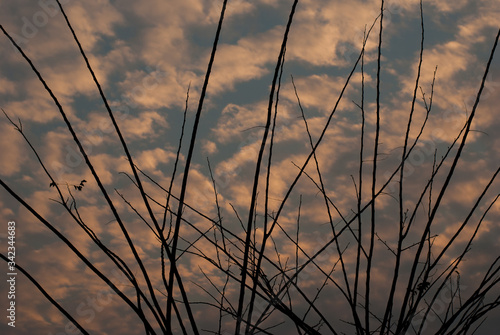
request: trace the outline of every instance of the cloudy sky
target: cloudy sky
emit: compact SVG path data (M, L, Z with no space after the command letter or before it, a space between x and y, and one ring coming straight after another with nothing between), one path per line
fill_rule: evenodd
M61 1L106 95L137 166L165 189L170 183L187 100L186 128L174 192L178 192L195 114L223 1L100 0L88 1ZM245 236L235 212L246 222L257 155L266 119L270 87L292 0L230 0L228 6L203 109L188 182L187 203L213 218L217 217L207 157L216 181L224 225L240 237ZM313 141L318 139L362 47L364 35L380 13L380 1L301 0L298 5L289 36L279 98L269 196L269 215L275 212L305 159L311 148L292 82L292 75ZM95 86L62 15L52 1L19 0L0 3L0 24L26 52L59 100L128 228L156 284L161 287L157 239L117 192L133 204L141 203L140 194L124 173L132 172ZM423 5L425 32L423 63L410 138L415 139L426 114L422 91L428 104L437 67L430 118L406 169L403 209L411 212L432 172L434 155L440 160L470 114L500 22L500 6L497 0L424 0ZM117 253L133 264L133 258L118 228L54 103L22 56L2 33L0 40L0 107L19 124L64 193L68 184L84 221ZM116 296L92 307L90 302L107 288L45 227L3 189L0 193L0 246L7 253L7 221L16 221L16 261L26 269L93 334L141 334L145 330ZM378 38L378 22L366 43L364 83L359 67L352 77L317 153L327 195L347 219L356 211L356 193L360 148L362 85L365 89L365 135L363 199L369 198L376 116L375 94ZM382 185L397 167L401 156L418 66L421 37L419 1L386 1L381 65L380 128L378 182ZM463 154L433 224L435 256L459 227L500 163L500 55L495 54L481 100ZM46 218L112 277L113 267L56 201L58 194L23 138L2 114L0 124L0 178ZM300 244L311 255L330 239L332 232L323 197L309 177L303 176L291 194L279 221L287 233L296 235L299 200L302 196ZM20 273L17 278L17 318L15 332L1 319L0 332L10 334L61 334L68 322ZM376 257L374 261L374 305L382 303L394 258L384 243L395 247L399 217L396 183L392 183L378 199ZM468 296L500 251L500 205L494 204L487 214L466 261L459 268L463 296ZM210 301L210 297L192 282L211 287L201 269L222 287L225 279L209 263L186 253L180 267L193 301ZM457 243L441 261L446 266L461 252L485 210L500 191L500 182L494 181ZM329 288L318 302L334 325L341 326L342 305L334 288ZM268 245L268 255L295 264L295 246L276 228L276 250ZM218 313L205 305L193 307L202 329L217 330ZM342 240L347 264L352 266L357 251L351 235ZM262 236L265 187L260 187L257 216L257 238ZM148 194L163 204L166 194L143 176ZM312 295L323 282L310 275L303 278L306 291ZM185 216L201 229L208 229L211 223L186 209ZM328 272L339 257L334 249L320 261ZM200 237L195 230L182 226L181 235L188 243ZM417 209L417 221L425 222L430 208L428 200ZM1 279L1 310L5 313L7 286ZM419 224L405 242L409 245L419 240ZM484 323L484 334L493 334L493 316ZM196 245L214 257L209 243L201 239ZM296 329L286 322L274 331L283 334ZM314 164L305 169L317 183L318 177ZM236 304L237 285L232 282L228 290ZM443 184L445 172L436 177L435 191ZM336 212L332 221L340 229L344 223ZM88 181L80 193L72 187L83 180ZM233 330L233 320L226 316L223 326ZM284 321L277 314L269 324ZM154 207L158 218L162 216L160 207ZM435 316L428 327L439 324ZM403 263L404 272L411 266Z

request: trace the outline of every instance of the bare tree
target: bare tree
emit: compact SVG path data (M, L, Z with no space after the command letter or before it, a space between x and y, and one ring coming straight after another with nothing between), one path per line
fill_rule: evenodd
M116 195L111 194L96 165L97 158L88 151L69 114L29 55L2 25L2 32L16 48L50 96L90 173L76 181L61 180L44 160L36 141L25 130L21 121L9 117L16 111L4 111L7 120L21 135L46 176L46 180L69 225L77 225L93 247L84 249L56 223L27 201L8 180L0 179L2 188L57 237L86 267L97 278L137 316L146 334L199 334L203 332L218 334L274 334L295 331L299 334L430 334L465 334L474 331L499 304L500 258L496 250L490 256L490 266L482 278L475 278L475 287L465 290L461 283L467 275L461 268L499 195L490 195L500 167L476 179L481 191L465 210L466 215L442 237L442 212L449 210L443 205L460 164L471 164L463 158L473 127L500 35L500 30L494 39L471 109L459 132L444 151L433 150L433 159L420 174L408 174L412 156L419 148L432 116L437 68L427 93L421 83L425 36L423 6L420 0L420 51L413 91L409 95L406 129L398 146L398 159L386 164L383 159L381 121L388 116L381 106L385 3L381 1L379 14L365 31L356 57L333 106L318 133L314 133L300 99L300 87L291 79L308 151L303 161L293 162L294 174L279 200L273 197L273 179L280 168L276 163L281 91L289 34L293 33L293 22L300 5L298 0L292 3L272 77L263 133L257 142L247 213L221 199L219 175L213 173L209 160L207 166L212 186L210 210L188 201L187 194L201 192L190 179L204 103L218 49L228 1L223 1L210 57L191 129L188 149L183 157L185 125L188 119L189 93L188 88L180 137L169 181L165 185L141 167L142 163L129 147L112 106L61 3L56 1L98 92L127 161L129 171L122 172L136 190L136 196L116 190ZM336 117L347 90L359 87L353 106L357 114L358 146L350 149L359 153L359 160L346 181L353 184L352 207L336 204L331 195L336 186L323 169L319 152ZM117 226L128 250L114 245L87 222L79 204L89 185L95 187L112 215L112 224ZM82 322L82 316L71 312L37 281L37 272L22 267L22 260L16 267L82 334L92 333ZM310 221L304 214L304 204L320 201L328 220L312 250L306 242L312 235L303 229ZM366 45L374 33L378 43L374 86L366 87ZM154 240L156 253L154 269L136 234L138 228L132 222ZM207 281L203 284L189 281L184 264L194 260L210 268L210 273L200 267L199 272ZM308 199L298 191L299 185L305 185L317 195ZM380 221L393 221L393 231L382 233ZM324 308L325 299L344 309L335 311ZM375 101L368 101L364 93L371 89ZM1 259L14 264L10 256L2 252ZM373 130L366 123L368 116L374 120ZM95 261L97 251L107 264ZM391 173L381 175L381 165ZM355 77L360 78L358 86L351 83ZM390 197L392 205L380 204ZM218 316L206 322L206 315ZM124 213L126 206L134 216ZM231 205L233 212L223 211Z

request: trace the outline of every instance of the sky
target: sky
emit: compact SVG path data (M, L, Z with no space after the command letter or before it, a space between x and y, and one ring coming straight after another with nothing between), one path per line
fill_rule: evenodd
M97 0L84 2L67 0L61 2L108 100L137 166L165 189L170 185L185 109L186 127L173 192L178 196L191 132L223 1ZM189 175L186 202L213 219L218 217L209 165L215 180L223 224L238 236L245 236L236 214L246 223L256 160L266 119L270 88L292 0L229 0L202 112ZM289 35L281 81L269 192L269 214L274 214L311 149L293 82L313 140L317 141L361 50L364 35L380 14L380 1L300 0ZM116 206L158 287L161 283L158 241L127 203L133 203L141 214L145 213L140 194L127 176L132 173L98 92L61 13L53 0L1 2L0 23L24 50L58 98ZM408 161L404 181L403 209L411 212L432 172L434 157L442 157L470 115L500 22L500 4L495 0L423 0L424 50L410 139L414 140L425 117L425 103L433 95L431 112L419 142ZM71 190L85 223L127 262L135 262L113 217L62 119L58 109L22 56L2 33L0 40L0 106L16 124L22 121L22 129L65 194ZM109 293L109 289L56 237L2 188L0 192L0 252L7 253L7 222L16 221L16 262L25 268L93 334L141 334L145 331L125 304ZM328 196L347 219L356 211L362 114L360 108L364 86L365 133L363 199L369 199L375 134L378 36L378 20L366 44L363 79L359 66L352 77L316 153ZM397 167L401 156L418 68L421 37L419 1L390 1L385 4L380 80L380 131L377 184L382 185ZM436 256L458 229L500 163L500 56L496 51L464 150L431 228ZM113 273L113 267L55 199L59 196L25 140L2 114L0 124L0 178L51 223L130 294L131 288ZM300 201L300 245L310 255L331 239L332 231L322 194L307 176L302 176L290 195L278 222L285 232L295 236ZM372 301L375 307L384 305L394 259L387 246L396 246L399 217L398 184L393 181L378 199ZM8 326L2 314L1 334L70 334L71 324L19 273L16 285L16 330ZM500 251L500 204L494 203L488 212L466 258L459 268L462 295L468 297ZM220 288L226 279L210 264L194 254L185 253L179 266L193 301L212 301L194 282L215 294L205 274ZM500 182L494 180L458 241L441 260L444 267L460 254L484 212L500 192ZM330 283L316 303L340 329L347 326L340 321L345 311L338 293ZM267 255L295 265L295 246L278 227L273 236L275 244L266 249ZM217 331L218 312L206 305L192 305L202 329ZM183 224L181 247L193 242L211 257L217 257L212 247L193 229ZM429 212L429 199L417 209L417 222L406 243L415 244ZM321 274L312 270L299 279L311 297L322 284ZM356 253L355 241L347 234L341 240L347 266L352 270ZM262 238L265 187L260 182L256 237ZM142 176L147 194L163 203L166 193ZM329 272L339 257L333 246L318 262ZM184 216L200 229L211 228L208 221L186 208ZM479 333L493 335L500 312L494 311ZM6 280L1 279L1 309L5 315L8 301ZM434 204L446 174L438 174L430 202ZM286 335L297 330L287 321L271 332ZM227 295L237 303L237 284L229 283ZM408 275L411 249L403 259L402 276ZM426 324L430 332L444 312L437 312ZM319 177L312 162L305 171L316 183ZM333 214L333 222L339 230L344 225L338 212ZM234 321L226 315L222 329L234 329ZM268 325L285 320L277 313L270 318ZM162 217L161 207L155 206L155 215ZM86 180L81 192L73 188ZM2 265L2 276L6 278L7 266ZM342 280L339 268L332 275ZM499 297L498 284L491 297ZM269 146L263 157L267 163ZM362 217L368 224L369 212Z

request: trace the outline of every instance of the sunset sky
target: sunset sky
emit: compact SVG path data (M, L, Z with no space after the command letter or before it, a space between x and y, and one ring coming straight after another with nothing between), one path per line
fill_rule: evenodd
M169 188L189 89L186 129L173 194L178 195L193 123L223 1L113 0L61 1L112 108L137 166L163 187ZM203 110L188 182L186 202L211 217L217 217L207 157L216 182L224 225L238 236L245 237L235 211L246 225L256 160L266 120L269 91L292 0L229 0ZM292 76L314 141L318 139L361 49L364 35L380 13L380 0L300 0L291 27L280 89L269 198L269 214L274 214L293 180L311 149L294 90ZM93 80L54 0L19 0L0 3L0 24L25 51L58 98L125 223L156 284L162 289L158 240L118 194L134 205L142 202L139 191L123 172L132 173ZM432 172L434 153L439 160L460 131L471 111L500 23L499 0L423 0L425 35L420 84L428 104L436 67L432 112L420 142L407 162L403 207L411 212ZM67 197L68 183L85 223L131 265L134 260L117 225L58 110L33 71L3 33L0 37L0 106L15 123L21 121L24 132ZM7 221L16 221L16 261L33 275L92 334L144 334L144 329L134 314L115 296L91 308L89 304L109 288L83 265L59 239L1 188L0 193L0 253L7 253ZM418 0L386 1L381 66L381 114L377 185L382 185L399 164L414 89L421 43L420 9ZM453 235L500 164L500 55L497 49L460 163L446 192L431 231L437 253ZM3 114L0 118L0 178L69 239L112 278L113 266L54 199L59 197L28 145ZM317 153L328 196L346 218L352 218L357 205L356 193L360 145L362 77L359 67L350 82ZM6 264L2 261L0 286L1 334L64 334L68 320L55 309L22 274L17 274L16 329L6 326ZM279 221L284 230L295 237L299 200L302 196L300 244L311 255L333 236L322 194L309 178L303 175L289 198ZM393 182L377 200L377 232L380 238L375 244L373 304L383 306L394 257L381 240L395 246L399 219L398 184ZM459 269L463 297L469 296L495 258L500 256L500 204L494 204L487 214L471 250ZM367 43L364 64L366 134L365 138L363 199L369 200L376 117L375 91L379 24L377 20ZM201 269L219 286L226 279L206 261L186 253L179 266L193 301L212 301L194 282L211 289ZM485 210L500 192L500 181L495 180L457 242L442 260L444 267L460 254ZM332 284L317 303L340 328L346 326L339 321L345 311ZM200 304L193 308L201 329L216 330L219 313ZM295 265L295 246L276 228L275 242L282 261ZM419 88L410 138L415 139L426 112ZM257 239L262 237L264 181L260 182L257 219ZM479 334L493 334L498 328L498 309L488 318ZM148 195L164 204L165 193L142 176ZM300 280L311 297L323 282L310 275ZM203 231L211 224L187 208L184 216ZM192 228L181 226L182 247L200 237ZM346 261L351 266L355 260L355 240L345 237ZM320 261L328 272L339 257L334 247ZM419 225L429 216L428 199L416 210ZM275 329L276 335L296 332L294 324L286 323ZM202 239L196 246L214 257L210 244ZM413 257L403 257L403 273L408 273ZM311 162L305 171L317 181L316 166ZM223 328L234 333L234 322L228 315ZM237 305L237 286L234 282L229 294ZM420 235L415 230L405 243L416 243ZM337 212L332 219L339 229L344 225ZM443 183L444 173L436 177L436 191ZM276 257L275 246L269 244L265 252ZM81 193L72 187L87 179ZM156 216L162 218L162 208L155 206ZM428 329L440 322L435 316ZM491 298L499 297L498 285ZM270 322L281 323L281 315ZM268 147L264 159L267 165Z

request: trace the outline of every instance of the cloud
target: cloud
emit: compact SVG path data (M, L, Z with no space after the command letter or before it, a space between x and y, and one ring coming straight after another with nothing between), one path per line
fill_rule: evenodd
M157 112L149 111L139 113L138 117L128 117L121 121L119 125L127 138L153 138L159 135L155 131L154 125L158 125L164 128L168 127L165 117L161 115Z
M432 5L434 5L438 11L447 13L449 12L458 11L462 9L468 2L467 0L461 0L456 2L450 1L434 1L433 0Z
M87 3L83 4L78 2L74 2L70 3L67 10L67 14L73 27L78 33L79 38L84 48L88 50L92 48L99 41L102 36L115 36L114 27L115 25L124 23L124 20L122 16L119 12L109 1L105 0L97 3Z
M16 83L6 78L0 78L0 94L13 94L16 90Z
M137 156L136 160L136 164L138 164L143 170L148 171L156 171L160 163L168 163L174 159L175 159L175 153L164 150L160 148L155 148L157 149L143 151Z
M332 76L325 74L317 74L309 76L302 76L298 79L294 79L301 105L305 108L315 109L319 110L323 114L330 114L346 81L345 77ZM288 100L298 106L297 99L294 91L291 85L289 83L283 93L283 94ZM351 79L349 87L351 91L354 85L358 86L361 81L361 76L356 76ZM365 84L369 84L372 80L370 76L366 74L365 79ZM342 103L339 107L345 108L346 104ZM354 104L350 104L346 106L351 106ZM305 112L307 118L307 109Z
M21 135L14 130L10 123L3 122L0 125L0 148L3 158L0 163L0 170L2 175L7 176L13 175L21 171L23 165L26 161L28 152L27 149L27 145L22 138Z
M229 141L240 140L244 142L249 142L253 140L244 140L250 137L255 138L253 135L253 127L263 127L265 124L266 110L263 104L251 106L239 106L235 104L228 104L222 111L221 117L219 118L218 125L213 129L214 135L218 143L228 143Z
M187 89L191 84L186 132L193 120L192 109L197 103L222 3L194 0L170 3L154 0L143 3L138 1L81 3L71 2L65 6L114 111L137 165L164 187L169 185ZM245 233L232 206L246 224L256 161L266 120L268 89L291 3L280 1L230 1L208 90L207 101L190 172L186 202L216 221L218 217L213 186L204 157L210 155L224 227L242 238ZM293 75L313 140L317 140L345 82L345 77L360 49L365 25L370 25L379 13L380 1L312 1L300 1L290 35L281 88L271 171L269 211L264 213L265 176L270 140L264 153L255 219L257 244L262 237L265 214L271 220L299 169L311 150L289 74ZM468 2L433 1L424 3L426 35L421 85L428 100L435 65L439 65L430 122L406 167L402 200L403 215L417 209L416 221L405 242L402 277L404 281L423 227L446 174L447 164L434 181L432 196L426 193L420 206L415 204L432 172L435 148L438 160L465 120L479 85L499 8L495 1ZM107 116L95 86L60 15L55 15L23 45L63 104L151 275L154 286L163 292L158 241L138 215L113 191L115 187L147 219L147 212L135 184L118 172L131 172ZM63 189L84 179L89 180L82 192L74 192L82 219L128 264L136 263L120 230L61 120L56 108L34 75L5 39L1 40L0 104L15 119L19 116L41 154ZM377 181L377 190L398 166L415 82L418 52L418 1L387 1L382 64L381 126ZM104 285L79 263L60 242L15 203L1 200L0 212L26 224L20 241L28 268L94 332L127 334L136 331L129 326L138 322L117 299L112 301L88 323L89 314L79 315L75 308L99 292ZM498 104L498 65L495 60L467 144L430 233L440 234L433 244L439 250L461 222L498 164L498 124L495 112ZM317 152L327 195L347 220L352 218L357 205L361 121L360 100L361 78L359 71L354 76ZM55 224L103 270L111 274L113 267L52 199L57 195L19 137L6 122L0 124L1 174L38 210ZM321 249L333 236L323 195L309 178L303 174L280 215L279 225L295 239L299 201L301 196L300 244L309 255ZM385 307L387 286L392 273L391 248L395 248L399 221L398 175L376 201L377 235L373 274L373 306ZM207 296L189 280L209 286L199 268L203 269L220 289L226 277L193 251L216 259L215 247L184 221L180 227L182 249L194 243L179 261L190 298L197 301ZM375 25L365 53L365 116L362 205L370 198L376 116L375 91L377 29ZM498 244L494 237L499 208L494 205L473 248L477 262L461 267L464 286L481 276L490 261L487 251ZM31 299L31 290L21 293L26 312L46 332L60 330L66 321L37 296ZM0 18L11 32L20 35L27 21L43 8L36 2L22 1L22 5L5 2ZM266 256L294 267L295 245L276 227L267 249ZM351 279L355 262L357 221L338 238ZM339 291L329 282L316 303L321 310L344 310ZM298 281L310 297L316 295L322 274L310 265ZM203 232L214 223L185 208L184 217ZM328 272L339 258L334 244L317 261ZM426 111L418 93L411 138L415 137ZM142 176L147 194L164 205L166 193ZM447 266L472 231L470 226L442 262ZM362 241L370 241L369 208L362 216ZM182 177L182 161L187 150L184 142L173 194L178 195ZM237 302L238 284L231 280L226 292L229 300ZM337 232L346 225L331 205L332 220ZM217 310L194 305L196 316L217 315ZM483 211L499 189L496 182L477 212ZM316 183L320 182L313 160L305 170ZM163 208L152 201L153 212L157 220L163 217ZM331 277L344 285L339 263ZM280 272L265 262L266 271L274 275ZM275 331L289 333L288 323ZM207 328L214 329L213 319L206 320ZM129 286L120 286L133 296ZM404 288L396 293L398 303ZM32 333L27 323L22 331ZM300 265L306 258L299 252ZM178 201L171 200L174 212ZM304 304L294 305L299 312ZM242 254L231 244L234 253Z
M15 98L7 103L4 108L11 116L19 118L26 123L30 121L41 123L47 123L59 117L59 113L54 103L43 89L38 82L32 81L28 81L25 85L26 90L21 93L19 101ZM30 91L30 95L28 98L25 94L26 91Z
M283 28L279 26L257 36L247 37L241 38L236 45L232 45L224 44L220 46L217 54L211 79L211 92L218 93L225 89L232 89L236 83L257 79L268 73L267 65L272 62L276 62L279 52L279 47Z
M205 140L203 144L203 150L208 154L212 154L217 153L218 149L217 150L217 145L215 142L207 140Z
M186 98L186 93L192 82L196 82L198 78L193 72L180 70L170 65L163 65L159 62L154 68L148 67L143 70L139 70L125 73L126 78L120 82L119 86L123 92L120 99L113 102L121 109L144 108L153 109L163 107L170 108L176 106L184 106ZM190 101L196 100L198 92L190 90Z

